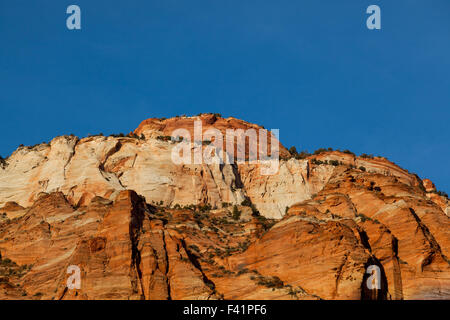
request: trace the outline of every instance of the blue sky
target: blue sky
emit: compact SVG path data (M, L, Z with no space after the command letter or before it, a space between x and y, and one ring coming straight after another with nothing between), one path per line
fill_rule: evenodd
M275 1L255 0L200 1L196 0L102 1L1 0L0 5L0 101L2 136L0 143L0 155L6 157L20 144L31 145L49 140L54 136L73 133L80 136L102 132L106 134L132 131L143 120L150 117L167 117L183 114L193 115L202 112L216 112L263 125L267 128L279 128L282 144L312 151L321 147L331 147L384 156L423 178L431 178L439 189L450 192L449 132L450 108L450 0L401 0L391 1L337 0ZM71 4L80 5L82 12L82 31L69 31L66 27L66 8ZM382 30L372 32L366 28L366 8L371 4L380 5L382 15Z

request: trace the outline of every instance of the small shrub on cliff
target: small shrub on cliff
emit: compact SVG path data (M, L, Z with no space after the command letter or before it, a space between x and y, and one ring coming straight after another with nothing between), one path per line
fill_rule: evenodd
M291 155L295 157L298 153L296 148L295 146L291 146L293 147L289 148L289 151Z
M225 208L230 206L231 204L226 202L222 202L222 207Z
M341 152L344 152L342 153L353 155L355 156L355 154L349 150L347 149Z
M13 266L17 264L8 258L5 258L0 260L0 265L7 266Z
M374 157L374 155L370 154L366 154L364 153L359 156L362 158L373 159Z
M311 154L306 151L301 151L301 152L295 155L295 159L304 159L311 155Z
M362 214L359 214L355 215L361 219L361 222L369 221L373 221L374 220L369 217L361 213Z
M269 288L283 288L284 286L284 284L282 280L276 276L270 277L257 276L257 284L265 286Z
M131 138L140 139L140 137L135 133L129 133L127 136Z
M238 276L243 274L251 272L250 271L250 270L246 268L243 269L239 271L238 272L237 274Z
M235 220L239 220L241 215L241 211L239 210L238 209L236 205L233 206L232 218Z
M239 243L239 247L242 252L246 251L247 249L250 245L250 241L246 240L247 241L241 242Z
M5 159L1 156L0 157L0 165L2 166L6 166L7 163Z
M213 272L212 277L216 278L220 278L224 276L223 274L214 273Z
M189 245L188 248L199 253L200 251L199 247L197 245L193 244L191 245Z
M314 154L317 155L324 152L328 151L332 151L332 148L328 148L328 150L324 148L320 148L316 150L315 149Z
M103 133L100 133L96 134L88 134L87 137L99 137L100 135L100 137L104 136ZM35 146L37 146L36 144Z
M122 133L118 133L120 134L110 134L110 137L117 137L115 138L120 137L124 137L126 136Z
M296 296L296 292L291 288L293 287L289 287L289 291L288 294L292 296Z
M172 137L172 141L176 143L180 143L184 141L185 139L184 137L180 136L175 136L177 137Z
M223 116L219 113L198 113L196 116L208 115L212 115L216 117L216 118L220 118Z
M270 229L276 222L276 221L272 219L268 219L263 216L259 215L255 217L263 227L264 231L266 231Z
M334 166L338 166L340 164L338 160L330 160L329 163L330 164Z
M210 204L206 204L204 205L199 205L198 207L201 213L202 212L206 212L211 210L212 208Z
M449 199L449 197L447 193L442 191L438 191L435 193L448 199Z
M259 210L257 210L256 206L253 204L251 204L250 207L252 211L252 216L258 216L260 215Z
M171 136L158 136L155 138L162 141L166 141L166 142L171 140Z
M359 169L365 172L366 170L366 168L362 166L360 166Z

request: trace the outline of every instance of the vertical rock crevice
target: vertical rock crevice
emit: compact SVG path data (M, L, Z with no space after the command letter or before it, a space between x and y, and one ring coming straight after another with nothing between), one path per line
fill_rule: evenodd
M203 271L201 266L196 256L191 253L188 249L184 240L185 239L181 239L181 244L187 255L189 260L194 267L201 273L202 279L206 286L210 288L212 290L212 294L210 295L214 295L216 292L216 286L214 282L209 279Z
M131 208L129 228L129 233L131 245L131 256L130 273L130 277L132 288L134 293L140 293L141 299L145 299L145 294L142 276L141 263L141 253L139 249L139 238L142 231L143 221L145 217L138 203L142 200L137 198L140 197L135 193L131 193Z
M166 263L165 272L167 288L168 296L168 300L172 300L171 291L170 279L169 275L170 265L168 254L166 241L165 230L162 231L162 236L163 246L165 257Z

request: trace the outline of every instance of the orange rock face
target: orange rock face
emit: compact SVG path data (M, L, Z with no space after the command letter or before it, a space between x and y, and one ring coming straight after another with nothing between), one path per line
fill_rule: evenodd
M181 117L166 119L155 119L155 118L144 120L134 132L139 136L143 134L146 136L153 136L158 133L164 136L171 136L176 129L182 128L188 131L192 141L195 137L195 133L194 126L195 122L201 123L201 134L207 136L210 129L217 129L223 136L223 148L226 149L227 139L227 130L236 131L237 136L244 136L246 130L253 130L255 131L258 142L255 147L259 147L259 130L264 129L264 127L231 117L226 119L214 114L202 114L195 117ZM252 153L246 139L245 147L243 151L247 160L250 154L248 153L256 155L258 150ZM280 143L279 146L279 152L281 157L285 157L290 155L289 151ZM267 130L267 136L268 152L270 155L270 149L271 141L269 137L271 136L270 130ZM234 154L236 157L238 151L244 147L236 144L234 150ZM238 129L243 132L239 134Z
M18 149L0 168L0 299L394 299L450 299L450 215L448 199L437 192L431 181L423 180L383 158L357 157L349 153L327 151L301 159L292 158L286 152L276 175L265 176L259 175L258 164L220 165L175 165L169 160L173 142L157 139L182 126L192 126L193 118L175 118L166 120L148 119L134 133L145 136L145 140L128 137L58 137L48 145ZM236 119L223 119L214 115L201 115L202 124L220 129L258 127ZM74 276L79 278L80 287L71 285Z

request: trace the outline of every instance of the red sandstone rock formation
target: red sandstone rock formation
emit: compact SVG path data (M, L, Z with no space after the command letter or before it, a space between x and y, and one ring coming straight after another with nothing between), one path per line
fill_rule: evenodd
M185 126L189 131L195 119L200 119L204 125L219 129L260 127L232 118L224 119L212 114L193 118L151 119L144 121L134 133L145 138L96 136L82 139L65 136L32 148L23 147L14 152L0 168L0 299L450 299L450 206L447 198L437 193L431 181L423 180L383 158L358 157L349 153L329 151L299 159L292 157L283 146L283 158L277 175L261 176L258 164L218 165L174 165L169 157L174 143L156 137L168 135L176 128ZM380 290L371 290L366 287L368 265L376 265L381 269ZM79 266L81 273L81 288L68 288L68 266Z

